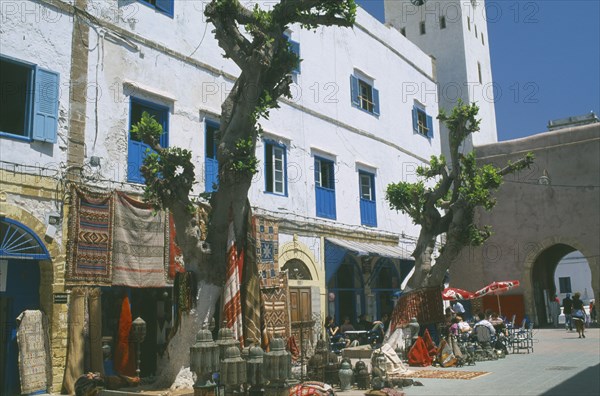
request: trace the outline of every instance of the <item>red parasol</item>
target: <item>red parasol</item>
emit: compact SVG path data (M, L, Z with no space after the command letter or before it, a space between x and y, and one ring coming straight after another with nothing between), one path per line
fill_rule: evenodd
M483 297L485 295L497 295L499 312L501 316L501 309L499 297L499 294L503 293L511 289L520 285L520 282L517 280L510 281L503 281L493 282L479 290L474 293L475 298Z
M449 287L442 290L442 299L451 301L456 300L466 300L474 298L474 293L464 290L456 288Z

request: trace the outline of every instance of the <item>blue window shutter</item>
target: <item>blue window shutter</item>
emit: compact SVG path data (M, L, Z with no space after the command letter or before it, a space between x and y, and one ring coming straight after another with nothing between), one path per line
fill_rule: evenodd
M413 127L414 132L418 133L418 111L416 107L417 106L414 106L412 111Z
M427 114L426 119L428 131L428 136L429 138L433 138L434 134L433 124L433 118Z
M36 67L35 74L34 109L33 118L32 139L45 142L56 143L57 139L58 117L59 91L59 74L55 72Z
M358 106L360 105L359 100L359 85L358 80L355 76L351 75L350 77L351 87L351 100L353 105Z
M170 16L174 16L174 0L156 0L156 8L164 12Z
M299 74L301 70L300 59L300 43L292 40L289 40L291 51L299 57L298 62L296 66L293 70L292 72L296 74Z
M379 95L378 89L372 88L372 93L374 105L373 108L373 113L376 115L380 115Z
M140 169L143 163L143 159L145 158L145 151L147 146L141 142L133 140L130 138L128 142L128 181L138 183L144 183L144 178L142 177Z

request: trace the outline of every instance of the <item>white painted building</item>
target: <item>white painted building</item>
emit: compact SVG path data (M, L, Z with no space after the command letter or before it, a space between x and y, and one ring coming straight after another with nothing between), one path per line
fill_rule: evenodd
M308 277L290 280L290 286L309 295L307 308L313 319L328 314L355 317L364 312L374 320L391 309L391 296L410 269L410 253L419 230L406 215L389 210L384 198L387 184L401 180L415 180L417 167L442 151L438 120L437 81L473 81L479 60L485 82L491 81L487 44L471 53L473 31L447 20L447 31L458 29L454 39L463 41L461 53L436 54L437 67L422 43L412 37L413 24L407 24L407 38L360 9L353 29L329 27L308 31L292 25L289 35L303 60L294 77L293 100L281 100L281 108L271 112L271 119L261 122L265 132L256 148L261 168L248 195L256 213L279 221L279 266L298 265L308 271ZM192 149L198 182L195 193L211 191L214 178L214 130L218 127L220 107L239 71L233 63L224 59L203 14L204 2L163 0L118 2L84 0L2 1L2 33L0 40L2 87L29 86L28 94L19 97L20 106L5 110L12 91L4 90L0 144L0 163L5 175L42 174L61 181L69 165L97 178L97 187L141 193L139 167L145 147L129 137L129 128L145 110L156 116L166 130L164 144ZM12 178L10 188L2 188L3 213L31 213L41 228L48 225L48 213L61 212L61 197L41 198L34 182L20 183ZM53 238L64 243L53 260L54 274L49 283L53 292L64 291L65 223ZM480 143L497 140L493 104L482 108L481 116L486 122ZM468 58L460 71L450 57ZM5 123L11 114L21 114L16 126ZM480 33L488 34L482 19L474 18ZM426 28L433 33L435 21L427 17ZM58 367L65 355L56 355L54 365ZM51 320L57 323L65 317L57 314ZM477 100L477 96L461 96L467 101ZM305 311L299 321L312 319ZM327 291L334 295L326 302Z
M554 278L557 294L561 302L568 294L572 295L578 291L584 304L588 304L590 299L594 299L595 294L592 285L592 276L589 264L585 257L578 251L566 255L561 259L557 266L554 274Z
M435 58L437 72L439 107L449 112L460 98L467 103L476 102L480 109L478 116L481 120L480 131L471 136L470 147L498 142L494 101L494 83L492 77L487 22L499 17L497 7L492 5L488 7L484 0L435 0L423 1L423 6L414 6L414 1L404 0L385 0L385 22L393 26L425 52ZM423 95L430 94L422 87L414 86ZM443 138L443 150L447 154L446 142ZM443 126L443 133L448 133Z

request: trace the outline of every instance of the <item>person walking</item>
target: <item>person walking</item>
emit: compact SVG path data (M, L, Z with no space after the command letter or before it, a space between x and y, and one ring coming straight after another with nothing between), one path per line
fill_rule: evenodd
M557 295L554 295L553 299L550 302L550 308L551 318L555 328L558 328L558 320L560 313L560 304Z
M570 331L574 330L573 329L572 320L571 314L572 316L573 302L570 297L570 293L567 293L565 299L563 299L563 312L565 316L565 327Z
M585 338L585 326L586 314L584 308L583 302L580 298L580 293L576 292L573 296L572 305L572 314L571 320L575 322L575 325L580 338Z

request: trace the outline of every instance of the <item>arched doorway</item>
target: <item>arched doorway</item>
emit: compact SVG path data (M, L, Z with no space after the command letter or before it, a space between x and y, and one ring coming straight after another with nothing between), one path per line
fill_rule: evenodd
M383 317L384 313L390 315L393 310L394 306L393 294L399 291L401 279L400 274L391 259L387 258L382 258L378 260L372 275L369 281L370 288L375 300L375 318L379 319Z
M554 295L558 296L561 302L567 293L581 292L583 300L585 289L589 287L589 298L593 298L593 290L591 290L591 277L586 278L586 274L591 274L587 259L572 246L567 244L558 243L547 248L538 255L532 266L531 275L535 321L540 326L548 326L553 325L549 307L550 302ZM585 265L586 272L582 274L580 270L569 268L575 262Z
M301 349L305 354L307 346L312 342L314 336L313 331L315 324L312 313L312 298L311 287L304 282L313 280L308 266L302 260L296 259L291 259L286 262L282 269L288 272L289 284L289 302L292 334L297 341Z
M40 299L39 295L40 279L39 260L50 260L50 255L42 242L34 232L23 224L8 218L1 218L0 223L0 389L0 393L8 395L19 394L18 349L16 338L17 326L16 318L25 310L35 310L40 308Z
M341 323L345 317L348 317L352 323L356 323L359 315L365 311L364 283L362 273L356 262L350 255L346 255L343 262L331 280L328 285L328 290L335 296L334 301L330 304L329 315L335 316L336 320Z

